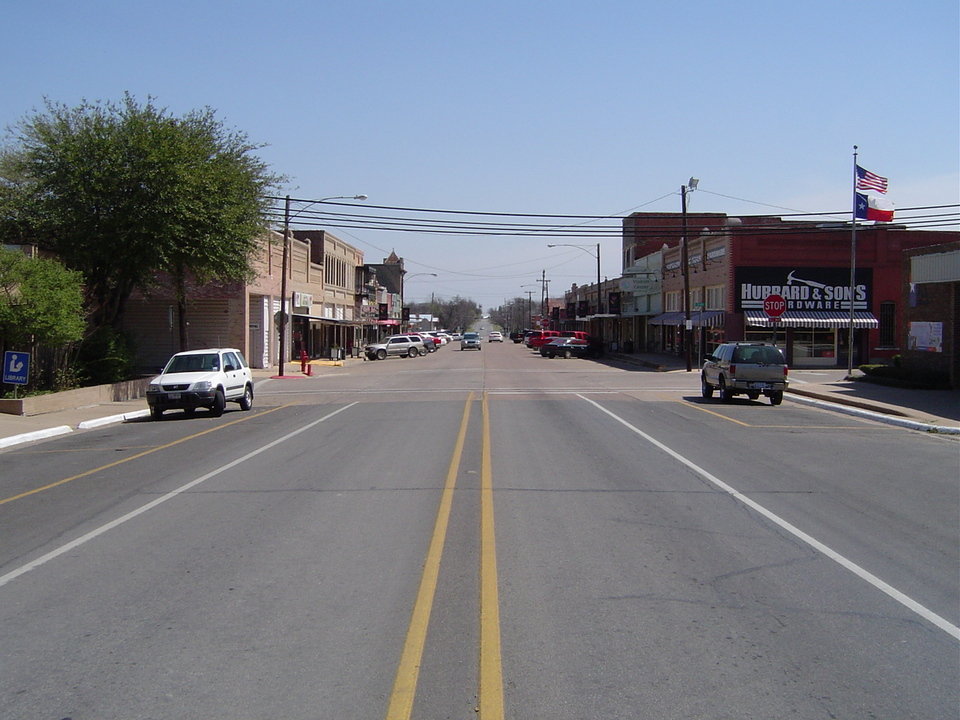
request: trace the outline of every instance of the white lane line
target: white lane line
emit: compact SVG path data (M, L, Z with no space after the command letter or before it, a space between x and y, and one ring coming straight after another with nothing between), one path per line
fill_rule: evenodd
M816 550L875 587L956 639L960 640L960 628L922 605L839 553L822 543L748 497L710 473L588 397L579 396L589 403L709 481L722 490L762 515Z
M20 576L47 563L52 560L129 521L174 498L213 477L241 464L262 453L312 428L357 404L354 402L328 414L288 434L234 460L162 496L71 541L0 577L0 588Z

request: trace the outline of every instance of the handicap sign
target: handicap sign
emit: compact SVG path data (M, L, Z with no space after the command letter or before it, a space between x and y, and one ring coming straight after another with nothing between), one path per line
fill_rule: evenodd
M2 383L21 385L27 385L29 376L30 354L25 352L11 351L4 352Z

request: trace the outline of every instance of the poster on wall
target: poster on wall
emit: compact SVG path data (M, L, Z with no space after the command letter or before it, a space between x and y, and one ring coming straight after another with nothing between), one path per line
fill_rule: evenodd
M788 267L737 267L735 276L736 311L763 310L763 302L769 295L780 295L786 300L786 311L798 311L835 312L850 309L850 268ZM855 272L854 295L854 310L867 311L871 305L872 279L872 268L857 268Z
M909 322L908 348L911 350L931 352L942 352L943 338L943 326L942 322Z

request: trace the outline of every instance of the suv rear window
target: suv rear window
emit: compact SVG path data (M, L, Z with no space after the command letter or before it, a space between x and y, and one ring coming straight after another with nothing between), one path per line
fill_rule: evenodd
M736 363L759 364L784 364L785 362L783 355L779 349L771 346L761 346L757 347L741 346L736 349L733 357L732 362Z

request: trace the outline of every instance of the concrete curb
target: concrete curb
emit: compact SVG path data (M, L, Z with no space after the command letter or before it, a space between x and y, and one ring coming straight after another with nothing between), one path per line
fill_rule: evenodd
M87 429L129 420L147 416L151 413L148 409L104 417L80 422L77 426L77 429Z
M861 417L888 424L915 430L941 434L960 435L960 427L955 427L929 424L907 418L869 410L858 407L831 402L818 398L788 392L784 398L797 402L813 405L844 414Z
M73 428L67 425L63 425L4 438L0 438L0 448L4 448L23 443L57 436L73 432Z

